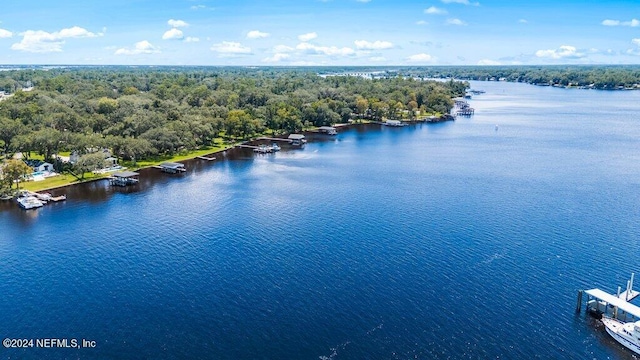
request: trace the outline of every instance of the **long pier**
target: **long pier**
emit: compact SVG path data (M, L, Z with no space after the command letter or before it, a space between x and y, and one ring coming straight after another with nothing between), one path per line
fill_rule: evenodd
M238 145L237 146L237 147L244 148L255 149L259 149L259 147L257 146L242 144Z
M216 160L216 158L214 157L198 156L195 158L203 160L210 161Z

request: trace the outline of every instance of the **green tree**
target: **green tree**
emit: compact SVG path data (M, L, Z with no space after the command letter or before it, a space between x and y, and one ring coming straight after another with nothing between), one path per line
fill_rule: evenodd
M2 171L4 178L10 180L11 184L15 182L18 190L20 180L24 178L24 176L33 172L33 169L21 160L11 159L6 161L2 168Z
M7 154L11 151L11 143L14 138L28 130L21 122L9 119L9 118L0 117L0 140L2 140L4 144L4 153Z
M95 152L97 153L86 154L79 157L77 161L74 165L74 170L80 175L80 179L84 179L85 173L104 168L106 165L105 158L102 152Z

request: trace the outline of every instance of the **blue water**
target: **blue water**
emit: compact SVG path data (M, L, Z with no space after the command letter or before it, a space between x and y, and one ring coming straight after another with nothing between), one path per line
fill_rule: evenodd
M640 125L640 92L610 92L562 89L492 82L471 84L487 92L470 100L476 115L452 122L396 128L367 127L347 130L328 141L310 142L305 149L261 156L246 152L223 161L201 164L183 176L150 173L142 191L111 189L103 182L67 191L68 201L25 213L13 205L0 212L0 338L83 338L97 341L94 349L0 349L0 358L81 358L360 359L506 358L577 359L632 358L632 354L610 339L598 321L574 312L577 290L598 287L613 293L634 272L640 274Z

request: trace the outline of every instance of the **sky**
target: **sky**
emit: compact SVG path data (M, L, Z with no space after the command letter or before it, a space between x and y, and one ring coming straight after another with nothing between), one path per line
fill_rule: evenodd
M3 0L0 10L0 64L147 65L205 65L284 66L329 65L335 66L434 65L535 65L558 64L640 64L640 0L575 1L437 0L241 0L233 1L211 0L55 0Z

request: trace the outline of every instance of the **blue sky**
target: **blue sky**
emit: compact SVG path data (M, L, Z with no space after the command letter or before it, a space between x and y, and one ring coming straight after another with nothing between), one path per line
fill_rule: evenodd
M171 65L459 65L564 64L640 64L640 5L639 1L561 1L437 0L425 1L403 0L275 0L268 1L174 0L115 0L107 1L33 0L27 1L5 0L0 11L0 64L126 64Z

